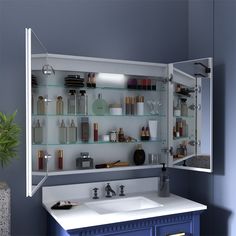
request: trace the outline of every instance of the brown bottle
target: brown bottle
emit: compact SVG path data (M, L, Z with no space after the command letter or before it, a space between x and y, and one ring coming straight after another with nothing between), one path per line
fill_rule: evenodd
M143 126L140 133L140 137L141 141L145 141L146 139L145 129Z
M140 144L138 144L133 156L133 158L135 165L143 165L145 161L145 153L143 149L142 150L142 145Z
M94 123L94 142L97 142L98 140L98 123Z
M120 128L118 134L118 141L120 142L124 142L125 141L123 129L124 128Z
M40 150L38 152L38 170L44 170L44 151Z
M63 170L63 150L58 150L58 168L59 170Z

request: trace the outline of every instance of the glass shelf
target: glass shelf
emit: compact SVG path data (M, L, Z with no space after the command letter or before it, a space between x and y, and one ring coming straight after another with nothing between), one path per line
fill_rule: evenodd
M181 93L174 92L174 95L180 97L187 98L191 98L192 97L191 93L190 95L181 94Z
M187 136L183 136L181 137L174 137L173 140L180 140L189 139L189 137Z
M85 142L79 141L75 143L70 143L62 144L56 143L52 144L54 143L48 144L33 144L33 146L57 146L72 145L76 145L81 144L79 145L84 144L82 145L95 144L97 145L102 144L128 144L145 143L151 143L162 142L166 142L166 140L163 140L159 139L157 140L151 140L145 141L139 140L131 142L118 142L102 141L95 142L93 141Z
M86 116L91 117L127 117L131 118L136 117L166 117L166 115L160 114L152 114L136 115L113 115L109 114L103 115L95 115L91 114L87 115L77 114L62 114L64 115L50 114L40 115L36 114L32 114L33 117L41 117L39 116L44 117L48 116L51 117L62 117L60 116L69 117L82 117Z
M130 170L147 169L157 168L161 168L163 166L159 164L151 165L143 164L145 165L134 166L136 165L131 165L123 167L104 168L98 169L92 168L94 169L89 169L79 170L81 169L73 170L62 170L60 171L54 170L46 172L42 171L33 171L33 173L31 173L35 176L44 176L46 173L48 176L65 175L69 175L86 173L90 173L107 172Z
M49 87L50 88L61 88L71 90L69 89L74 89L90 91L95 90L108 90L127 91L131 91L148 92L166 92L167 90L163 88L158 89L154 90L150 90L134 89L123 88L107 87L98 87L94 88L80 87L67 87L63 85L56 85L51 84L47 85L37 85L37 87L34 86L33 89Z
M193 116L174 116L175 118L179 118L192 119L195 117Z

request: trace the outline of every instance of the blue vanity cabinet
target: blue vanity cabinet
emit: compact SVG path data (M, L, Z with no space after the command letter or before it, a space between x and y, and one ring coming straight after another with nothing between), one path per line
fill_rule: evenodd
M191 212L172 215L143 219L130 221L111 224L96 226L85 228L75 229L66 231L49 215L48 228L48 236L98 236L173 236L177 235L194 236L200 236L200 215L202 211L194 211L196 212Z

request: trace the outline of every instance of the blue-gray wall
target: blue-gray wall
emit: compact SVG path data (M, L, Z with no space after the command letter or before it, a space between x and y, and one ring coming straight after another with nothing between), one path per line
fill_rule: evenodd
M208 174L191 173L189 177L190 181L189 185L190 189L190 198L208 205L208 211L202 215L202 235L212 235L217 236L236 235L236 203L235 199L236 191L235 185L236 173L235 168L236 164L235 153L235 139L236 125L235 127L236 113L235 105L236 95L235 91L236 85L236 74L235 70L236 52L236 1L232 0L199 0L197 1L191 0L189 6L189 52L191 58L212 55L214 56L214 173L210 175Z
M41 195L40 191L32 198L25 198L25 86L25 54L24 27L32 27L41 40L51 53L75 54L79 55L155 62L169 62L187 59L188 55L188 5L187 0L67 0L33 1L29 0L0 0L0 79L1 83L0 90L0 111L11 113L16 109L18 110L17 121L22 127L21 142L19 149L19 160L14 160L11 166L0 170L0 180L8 181L12 192L12 235L20 235L24 236L33 235L46 235L46 214L41 205ZM73 176L73 182L82 182L115 179L129 178L158 175L158 170L152 171L131 171L123 173L114 173L90 175ZM172 176L173 181L172 190L187 197L188 191L187 172L173 171ZM72 178L63 178L53 177L46 184L55 184L67 182L72 182Z

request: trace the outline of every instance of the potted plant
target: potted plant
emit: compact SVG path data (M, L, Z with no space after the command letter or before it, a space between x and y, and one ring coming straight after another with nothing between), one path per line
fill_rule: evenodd
M16 114L16 110L13 114L9 115L3 114L5 113L0 112L0 168L3 168L10 164L12 160L13 159L17 157L17 151L16 149L19 144L19 138L20 128L14 121ZM8 186L5 182L0 182L0 210L1 214L0 221L0 235L10 235L10 190Z

